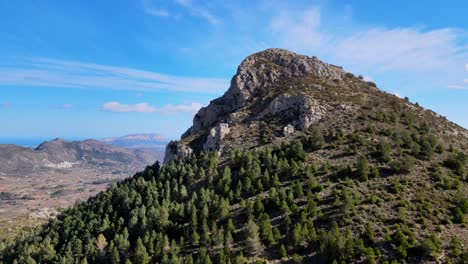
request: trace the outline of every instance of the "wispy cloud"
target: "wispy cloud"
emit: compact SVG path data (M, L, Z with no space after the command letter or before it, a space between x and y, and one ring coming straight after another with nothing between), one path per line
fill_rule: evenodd
M133 112L138 113L161 113L165 114L184 113L194 113L198 111L202 106L201 104L197 103L192 103L176 105L169 104L162 107L158 108L147 103L127 104L123 104L119 102L108 102L103 104L101 108L103 111L125 113Z
M156 111L156 108L146 103L128 104L124 104L117 102L107 102L102 105L102 110L112 112L128 112L147 113L151 113Z
M325 44L326 38L320 31L321 19L321 13L319 7L314 7L299 13L283 11L278 15L273 17L270 26L270 30L275 34L280 34L282 39L287 42L291 49L295 50L304 48L311 49L319 47Z
M150 15L162 17L167 17L170 15L168 11L162 8L154 6L152 3L152 0L142 0L142 5L145 12Z
M10 102L2 102L4 103L0 103L0 107L3 108L13 107L12 106L14 105Z
M372 70L410 72L428 72L436 70L444 70L448 72L461 62L468 58L468 47L461 40L466 32L457 29L449 28L430 30L415 27L387 28L383 27L351 28L345 31L335 32L327 31L327 21L323 21L320 8L315 7L304 10L292 12L281 11L278 16L271 17L270 28L284 46L298 51L324 54L342 63L358 65L362 68L366 67Z
M171 2L176 5L178 8L182 8L188 15L201 18L213 25L221 24L221 20L210 11L204 4L200 3L195 3L190 0L173 0L166 2ZM177 12L171 13L173 12L169 11L171 4L162 5L161 1L147 0L142 0L142 5L145 12L150 15L161 17L179 17L181 14ZM173 4L172 8L176 8Z
M70 109L74 107L72 104L66 103L61 105L60 104L59 108L64 109Z
M465 65L465 71L467 71L468 73L468 63L466 64Z
M4 64L0 65L0 85L19 86L37 86L69 88L110 89L144 91L152 91L159 90L193 92L212 94L218 94L228 88L229 82L223 79L209 78L195 78L183 77L130 68L105 65L91 63L42 58L35 58L17 62L12 65L8 65Z
M448 85L447 87L450 89L464 90L468 89L468 88L465 87L461 85Z
M426 72L454 65L459 54L460 49L457 45L457 31L453 29L443 29L428 31L422 31L415 28L398 28L394 29L378 28L371 28L369 30L358 32L353 35L337 40L338 45L336 45L335 56L341 60L377 67L382 71L393 70L409 72Z

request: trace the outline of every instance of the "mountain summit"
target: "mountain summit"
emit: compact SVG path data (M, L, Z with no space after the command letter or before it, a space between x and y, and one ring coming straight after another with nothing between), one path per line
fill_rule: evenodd
M376 83L366 81L347 72L341 67L325 63L316 58L297 54L287 50L272 48L249 56L242 62L232 80L229 88L223 96L211 101L209 105L200 109L193 119L193 124L182 136L180 141L170 142L167 147L164 162L167 163L176 157L186 157L203 150L208 151L214 150L220 153L227 153L233 149L254 147L281 136L294 134L296 130L302 131L324 119L328 123L340 123L349 121L349 117L358 112L364 107L370 107L376 101L387 101L395 104L399 102L413 111L417 111L419 116L428 122L432 120L448 135L462 135L468 137L466 130L452 123L444 121L435 113L423 109L376 88Z

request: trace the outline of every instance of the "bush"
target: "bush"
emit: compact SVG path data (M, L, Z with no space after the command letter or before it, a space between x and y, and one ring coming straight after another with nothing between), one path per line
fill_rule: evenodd
M311 135L306 137L304 144L304 147L314 149L312 150L317 150L323 148L325 144L325 140L322 133L321 129L318 127L313 127L311 133Z
M358 159L356 167L357 167L356 175L357 173L357 175L360 179L365 181L368 180L369 168L369 166L367 158L363 155L361 155Z
M385 141L383 142L381 142L378 146L378 154L381 160L386 163L390 161L391 159L391 147L389 143Z
M419 245L419 249L424 256L436 258L440 253L442 249L442 246L440 241L437 235L432 235L431 237L426 239Z
M462 175L465 171L465 166L467 159L467 155L461 152L457 153L451 153L445 161L444 164L447 167L451 169L456 173L460 175Z
M304 257L297 254L294 254L292 257L293 264L294 263L299 264L303 263L303 261Z
M415 159L409 156L404 156L406 157L399 158L398 160L394 160L390 162L390 168L396 173L407 173L411 171L415 164Z

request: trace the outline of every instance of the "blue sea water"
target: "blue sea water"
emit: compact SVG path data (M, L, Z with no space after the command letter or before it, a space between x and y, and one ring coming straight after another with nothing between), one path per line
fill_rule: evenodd
M44 138L0 138L0 144L13 144L26 147L30 147L32 148L36 147L43 142L52 139Z
M56 139L54 138L4 138L0 137L0 144L13 144L25 147L35 148L36 147L45 141L48 141ZM65 139L68 140L80 140L78 139Z

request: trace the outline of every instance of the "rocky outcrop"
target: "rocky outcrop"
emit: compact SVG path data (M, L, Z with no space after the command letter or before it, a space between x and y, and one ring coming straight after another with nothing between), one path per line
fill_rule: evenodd
M339 81L344 79L346 73L342 68L322 62L315 57L299 55L289 51L280 49L269 49L247 57L240 65L231 81L230 87L223 96L214 100L207 106L200 109L193 119L193 125L182 135L181 141L169 143L166 150L165 164L176 157L182 157L191 155L192 151L187 142L197 142L191 145L196 151L205 150L222 152L223 146L223 138L230 132L230 128L242 122L249 122L248 119L261 121L265 117L277 117L291 120L286 123L292 125L283 132L290 136L296 129L303 130L322 119L328 110L328 106L321 105L318 101L305 93L299 93L291 94L285 93L275 98L267 105L265 110L258 112L253 116L251 111L252 106L259 102L269 94L270 90L280 87L285 82L298 77L315 77L327 80ZM322 85L317 83L309 84L308 89L321 90L326 88ZM243 133L236 133L240 138ZM207 138L202 138L207 134Z
M226 93L221 97L215 100L211 101L209 105L200 109L193 119L193 124L190 130L184 134L183 138L187 137L214 125L219 119L237 110L242 108L256 96L260 94L279 81L289 79L295 77L308 75L325 78L333 80L341 80L346 72L342 68L322 62L315 57L312 58L281 49L268 49L252 55L246 58L239 66L236 75L232 78L230 87Z
M181 144L177 141L172 141L167 145L165 153L164 162L166 164L177 157L186 158L184 157L189 157L193 152L192 148L189 147L183 144Z
M298 115L297 119L293 123L298 129L302 130L306 129L311 125L321 120L321 118L325 115L327 111L327 107L321 104L310 96L306 94L302 93L295 95L291 95L286 93L286 94L281 95L272 100L268 107L262 114L262 116L269 115L277 115L287 111L292 114L297 113Z
M293 125L289 124L287 126L283 128L283 134L285 137L289 137L290 135L294 134L295 130Z
M230 133L229 125L226 123L220 123L215 127L210 129L210 132L207 138L203 147L204 151L216 151L221 152L222 148L223 148L222 141L225 136Z

